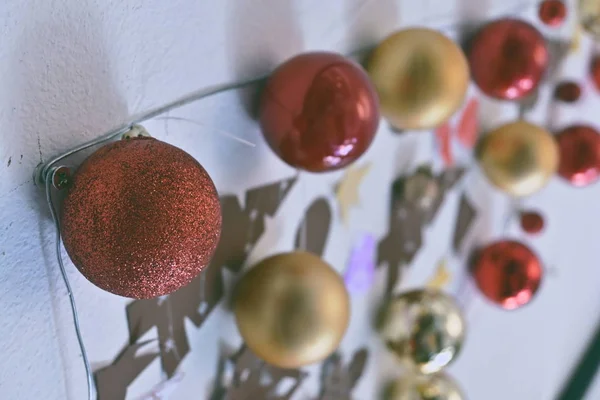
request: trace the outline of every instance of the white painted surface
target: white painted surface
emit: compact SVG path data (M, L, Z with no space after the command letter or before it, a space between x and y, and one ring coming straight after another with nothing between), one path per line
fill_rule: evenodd
M305 49L327 49L345 52L373 43L398 27L423 23L444 28L459 20L479 19L509 9L523 1L461 0L330 0L129 1L5 0L0 6L0 288L0 399L84 399L85 382L66 297L53 254L54 238L42 192L31 185L31 172L40 162L127 120L133 115L203 87L267 73L282 60ZM557 272L547 278L536 301L518 312L504 313L476 297L468 308L470 328L465 350L451 371L472 400L549 400L558 389L597 321L600 309L600 271L597 266L597 238L600 234L599 186L576 191L556 179L543 191L526 202L547 214L548 228L544 235L530 243ZM223 194L294 174L270 152L245 111L243 99L233 92L214 97L173 113L203 121L203 128L172 122L167 135L162 122L146 124L153 135L185 149L205 165ZM360 162L376 161L361 190L363 205L353 212L351 230L336 222L324 257L342 271L353 238L365 229L379 236L385 233L386 209L390 179L405 165L434 158L430 137L426 133L394 137L383 125L373 147ZM127 340L123 300L92 287L69 262L67 268L78 300L84 336L95 366L111 360ZM187 327L192 350L181 366L185 376L173 399L203 399L213 375L220 338L236 346L239 340L231 316L219 309L201 330ZM314 176L305 174L250 257L250 263L276 251L291 249L293 233L305 206L318 194L331 195L331 186L341 175ZM341 347L348 352L368 341L377 362L372 359L355 397L371 400L385 377L396 373L370 329L368 313L378 296L368 299L355 298L352 326ZM426 247L414 263L405 285L422 283L449 245L457 197L453 194L426 237ZM505 198L490 188L476 171L464 182L475 199L488 210L479 220L469 240L498 237L506 205ZM600 97L590 90L584 98L585 109L565 107L555 116L559 126L580 119L600 125ZM157 360L130 388L131 397L142 395L162 380ZM568 60L564 74L577 78L585 75L590 43L584 40L581 52ZM514 109L487 101L485 124L491 126L515 116ZM254 149L217 135L221 129L258 144ZM300 391L304 394L315 393L314 381ZM531 119L547 117L542 105ZM459 272L464 266L458 261L454 267Z

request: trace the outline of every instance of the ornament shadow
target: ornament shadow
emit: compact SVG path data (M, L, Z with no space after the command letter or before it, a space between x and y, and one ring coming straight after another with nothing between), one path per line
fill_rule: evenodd
M17 131L12 133L21 139L20 147L25 149L23 163L29 164L28 179L36 165L74 146L96 137L104 131L126 120L128 116L128 108L115 83L116 78L112 73L109 47L103 35L104 28L97 12L86 1L60 4L54 13L65 15L60 20L37 11L31 14L31 20L38 23L28 24L16 45L13 60L14 79L7 90L15 94L14 103L19 114Z
M229 28L227 41L228 45L228 53L233 74L233 79L241 81L268 74L280 63L303 49L303 43L302 34L295 16L294 2L290 0L281 0L274 2L270 2L269 7L257 7L256 0L230 0ZM238 91L239 98L248 116L253 119L257 118L260 95L265 83L261 83Z
M22 154L21 178L27 184L36 165L75 145L94 138L113 125L126 119L128 110L112 78L109 50L102 36L104 30L96 10L86 1L57 3L52 9L47 7L31 8L27 24L23 24L22 32L15 44L9 67L12 77L4 89L12 95L13 111L16 115L14 129L11 133L11 146ZM32 188L24 193L25 206L34 209L38 216L38 233L30 232L31 239L41 247L43 266L51 295L52 300L50 306L56 326L58 347L62 349L56 367L66 371L75 366L78 377L65 379L65 395L69 398L82 398L85 382L78 352L74 346L71 324L62 324L57 321L69 320L68 303L56 259L55 246L55 232L49 221L50 215L45 199L45 190ZM68 275L73 270L65 256ZM67 382L78 382L76 387Z
M400 11L399 2L395 0L346 0L344 3L344 20L338 22L345 26L346 33L342 39L348 49L355 57L359 63L365 66L372 51L378 43L386 36L398 28L399 13ZM336 50L340 46L335 45Z
M463 21L460 27L457 31L457 40L459 44L468 56L472 43L473 39L476 34L483 26L483 24L476 21L483 21L493 7L493 0L477 0L476 4L473 0L469 1L463 1L457 2L457 21Z

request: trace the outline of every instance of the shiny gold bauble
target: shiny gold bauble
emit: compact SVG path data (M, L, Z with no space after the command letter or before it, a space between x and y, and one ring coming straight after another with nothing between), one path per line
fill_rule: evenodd
M554 137L546 130L538 126L522 121L518 121L501 126L484 137L478 149L478 155L482 169L490 181L501 190L515 197L531 195L544 187L557 170L559 159L559 149Z
M469 83L469 68L467 60L463 52L453 41L437 31L423 28L411 28L396 32L381 42L374 51L368 63L368 72L379 94L382 115L397 129L429 129L437 127L450 118L461 106L465 97Z
M398 356L400 360L413 367L420 373L434 373L445 367L452 362L460 351L465 337L465 322L459 307L452 298L438 290L426 289L406 292L391 299L384 307L379 317L378 324L378 330L389 349Z
M594 40L600 40L600 0L579 0L579 20L584 30L591 34Z
M252 268L240 281L236 289L234 300L234 310L238 327L243 338L249 348L259 357L270 364L284 368L296 368L323 360L336 350L349 324L350 307L349 296L343 281L336 271L318 256L304 252L292 252L276 255L264 260Z
M412 377L402 378L392 383L388 389L384 398L386 400L463 400L465 398L461 390L455 382L445 374L434 374L432 375L423 375Z

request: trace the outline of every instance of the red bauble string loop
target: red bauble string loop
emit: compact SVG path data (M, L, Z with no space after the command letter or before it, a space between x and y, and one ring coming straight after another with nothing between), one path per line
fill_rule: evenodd
M485 247L475 256L472 268L472 273L476 283L483 295L493 302L506 309L517 309L530 302L539 288L543 273L543 269L540 261L533 251L523 244L512 240L503 240L491 244Z
M539 212L533 211L524 211L520 213L520 223L522 228L526 233L533 234L538 234L544 229L545 223L543 216Z
M487 95L495 98L507 100L517 100L522 99L536 90L547 68L549 57L544 38L536 28L526 22L515 19L507 18L492 22L484 27L474 38L469 55L469 59L473 78L481 90Z
M563 24L565 20L567 14L567 10L566 6L563 1L559 0L544 0L540 5L538 10L538 14L541 21L545 24L552 27L557 27Z

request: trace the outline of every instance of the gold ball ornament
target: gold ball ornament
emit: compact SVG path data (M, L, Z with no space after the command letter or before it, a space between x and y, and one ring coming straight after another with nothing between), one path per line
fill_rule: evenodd
M343 281L336 271L319 257L308 252L291 252L273 256L262 261L251 269L238 283L234 297L234 312L240 333L249 348L259 357L268 363L283 368L296 368L323 360L336 350L348 326L350 313L350 305L349 296Z
M538 126L522 121L518 121L501 126L484 137L478 149L478 158L483 171L492 184L508 194L515 197L528 196L538 191L544 187L555 173L558 167L559 157L559 149L554 137L546 130Z
M431 129L440 125L451 117L462 105L468 88L470 75L467 59L458 45L440 32L424 28L411 28L396 32L382 41L373 52L368 64L368 72L379 94L382 115L397 129Z
M465 337L466 324L461 311L459 307L451 297L438 290L428 289L408 291L393 298L385 305L379 317L378 324L378 331L389 349L404 363L415 368L419 373L428 374L437 372L452 362L460 351Z
M461 390L455 382L445 374L434 374L430 375L422 375L414 377L401 378L390 385L384 397L387 400L463 400L465 398Z
M580 23L584 30L591 34L594 40L600 40L600 0L579 0L579 8L578 12Z

